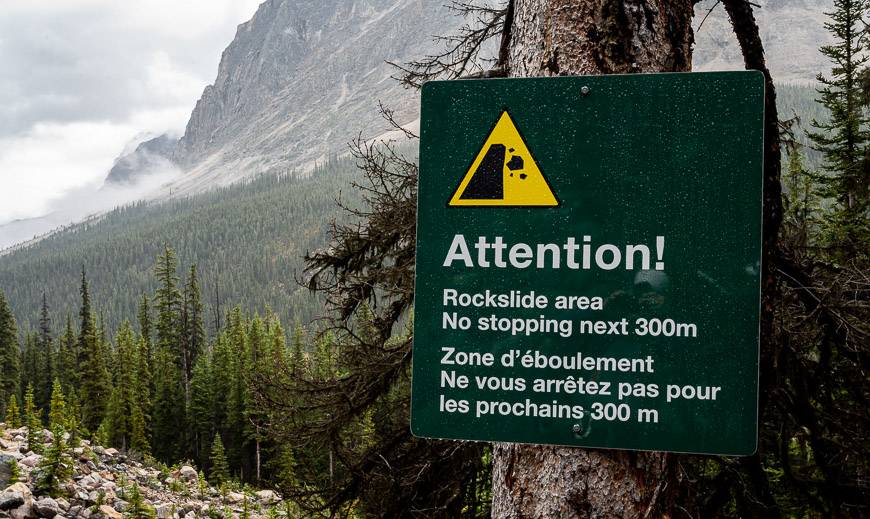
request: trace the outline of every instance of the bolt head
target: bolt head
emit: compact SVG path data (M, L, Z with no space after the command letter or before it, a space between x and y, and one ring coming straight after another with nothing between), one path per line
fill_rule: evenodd
M590 91L590 88L587 86L583 86L581 89L581 93L584 97L585 96L589 95Z
M574 424L572 428L573 432L576 433L580 433L582 430L582 428L580 424Z

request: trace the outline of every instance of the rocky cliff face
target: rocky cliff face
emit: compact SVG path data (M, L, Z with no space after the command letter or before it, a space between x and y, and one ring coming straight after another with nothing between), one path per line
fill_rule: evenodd
M60 487L53 497L38 489L37 475L43 468L45 458L33 452L26 439L27 428L4 430L0 423L0 490L0 512L0 518L19 519L121 519L125 517L155 517L159 519L192 519L200 517L218 517L233 519L247 514L250 519L287 517L295 515L296 511L292 504L285 502L272 489L244 493L226 489L222 492L201 480L201 475L191 466L182 466L176 469L161 468L135 460L115 449L92 445L84 440L66 452L72 476L60 483ZM45 429L43 436L46 450L52 442L51 433ZM135 493L139 493L140 501L137 507ZM16 472L18 482L10 481Z
M436 47L431 36L452 34L462 21L442 5L446 2L422 0L266 0L251 20L240 25L233 41L223 53L214 85L206 87L192 114L183 136L172 151L172 161L186 170L183 179L170 186L175 194L189 194L224 185L257 173L302 169L333 154L344 152L346 143L361 133L368 138L378 135L386 128L377 113L378 100L396 110L399 122L413 122L418 116L418 98L389 77L396 72L384 60L401 63L427 55ZM816 48L829 39L822 25L833 0L762 0L756 11L771 69L776 81L811 82L817 73L830 68ZM719 4L699 29L701 20L716 0L705 0L696 6L694 70L742 69L742 58L723 7Z
M138 182L144 176L155 173L162 172L175 167L172 158L178 140L164 134L145 141L140 144L130 153L120 156L115 162L106 179L106 184L112 185L127 184Z
M754 11L763 41L768 65L774 80L779 83L812 83L819 72L829 73L831 66L817 49L831 40L823 25L828 20L824 13L833 10L833 0L760 0ZM723 6L715 0L704 0L695 6L695 31L694 71L742 69L742 56ZM701 21L715 4L716 6L702 26Z
M417 117L416 96L389 77L395 72L384 60L403 62L432 52L432 36L454 28L460 22L437 2L417 0L269 0L263 3L251 20L239 26L236 37L223 54L215 83L207 87L197 104L173 157L188 173L176 189L180 192L196 191L209 186L225 184L253 173L287 171L325 160L328 155L345 151L345 144L362 132L371 137L386 129L376 110L379 99L397 111L398 120L411 121Z

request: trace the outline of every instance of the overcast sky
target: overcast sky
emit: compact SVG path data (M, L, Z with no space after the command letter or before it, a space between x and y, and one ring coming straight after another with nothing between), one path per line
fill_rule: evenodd
M64 195L100 183L123 148L148 133L181 132L203 88L214 80L221 53L233 38L237 25L251 18L260 0L0 0L0 222L43 215Z

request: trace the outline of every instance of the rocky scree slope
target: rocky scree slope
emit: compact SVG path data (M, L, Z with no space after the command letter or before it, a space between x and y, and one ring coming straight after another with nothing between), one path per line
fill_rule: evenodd
M19 519L121 519L131 516L131 495L135 484L140 494L147 514L158 519L191 519L201 517L230 519L237 518L285 517L295 509L271 489L250 493L234 491L222 492L204 483L196 469L186 465L174 470L166 470L134 460L115 449L91 445L87 440L81 440L79 447L71 448L69 453L73 460L72 479L61 484L59 497L37 494L35 480L43 456L33 453L27 442L27 429L5 429L4 424L0 424L0 489L0 518ZM12 465L17 466L19 482L11 483ZM49 430L43 430L46 449L53 438Z

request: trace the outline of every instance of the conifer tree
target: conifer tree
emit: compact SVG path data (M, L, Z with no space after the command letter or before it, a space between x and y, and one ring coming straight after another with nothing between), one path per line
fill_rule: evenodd
M816 191L816 186L810 173L806 170L802 153L798 150L794 150L788 155L787 170L783 178L784 196L784 213L782 234L784 239L789 241L792 249L802 249L808 246L816 235L817 214L819 207Z
M51 328L51 320L49 314L49 310L46 293L43 290L39 322L38 348L39 350L39 381L36 387L36 400L38 405L43 409L47 409L51 399L53 382L55 377L55 360L54 341Z
M0 367L0 403L6 403L12 395L18 394L20 374L20 351L16 321L3 292L0 289Z
M28 446L34 453L41 454L43 449L43 426L39 410L35 405L33 384L29 384L25 393L23 415L23 420L27 428L27 436Z
M79 365L78 340L73 328L71 315L68 312L65 323L64 331L59 340L57 367L58 376L62 386L66 388L77 387L79 383Z
M61 427L68 431L71 429L68 422L69 412L66 405L65 398L59 378L55 378L53 385L50 404L49 419L49 429L53 430L57 427Z
M18 396L12 393L9 397L6 408L5 421L7 428L17 429L22 426L20 410L18 404Z
M125 450L132 445L132 440L135 435L140 447L144 441L144 418L140 405L140 398L137 371L139 356L135 335L128 321L124 321L116 335L117 355L115 382L107 415L109 432L109 442Z
M214 399L211 363L211 355L207 352L198 358L194 367L191 382L190 397L187 414L192 428L193 436L193 457L201 466L206 465L209 445L207 439L213 436L215 431L214 416Z
M870 186L870 169L866 158L870 136L867 127L868 121L862 102L861 74L868 59L863 47L865 26L863 18L870 4L869 0L834 0L833 12L827 13L830 19L824 26L834 36L834 42L819 49L833 64L830 77L819 74L817 79L821 84L819 102L829 110L830 122L811 121L814 131L807 133L816 148L824 154L826 174L818 178L823 187L820 195L837 201L828 226L831 242L839 247L845 247L845 255L866 252L862 244L870 243L867 210L870 205L868 190Z
M203 322L203 307L198 282L196 265L191 265L185 285L183 297L183 306L181 319L182 325L182 365L186 399L189 399L189 383L194 365L198 356L202 353L206 340Z
M130 490L128 497L128 506L123 517L130 519L156 519L156 512L152 507L146 504L140 491L138 483L134 482Z
M163 253L158 257L155 267L155 274L158 284L154 299L157 316L156 330L157 336L157 346L173 354L177 363L181 367L181 360L179 338L180 332L181 294L178 287L177 263L175 253L169 246L165 244Z
M38 343L38 336L36 332L29 332L24 334L24 347L21 353L21 386L26 388L29 384L34 386L34 398L38 409L41 403L37 398L36 388L40 385L41 373L40 367L41 363L40 353Z
M150 352L152 344L152 323L151 316L150 301L146 293L142 295L139 305L137 318L139 323L140 335L144 340L149 354L149 361L150 359Z
M38 494L46 494L56 497L60 494L61 485L70 479L73 473L73 460L69 452L69 447L64 438L64 427L57 426L52 431L53 436L52 441L45 454L34 472L35 480L35 489Z
M211 450L211 468L209 481L214 485L219 486L229 481L230 477L228 463L222 441L219 434L215 434Z
M185 412L180 372L175 363L173 353L158 345L155 352L154 365L155 392L154 397L152 425L153 436L152 441L152 452L158 459L168 462L178 459L182 454L184 450L183 440L184 436Z
M96 431L103 421L105 414L105 410L111 394L110 377L104 354L101 336L96 327L92 310L87 279L83 269L80 293L82 300L80 312L79 352L80 356L80 384L82 416L82 426L88 431Z

